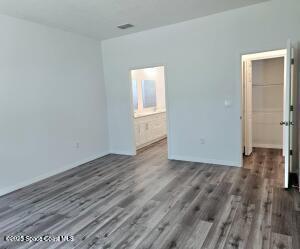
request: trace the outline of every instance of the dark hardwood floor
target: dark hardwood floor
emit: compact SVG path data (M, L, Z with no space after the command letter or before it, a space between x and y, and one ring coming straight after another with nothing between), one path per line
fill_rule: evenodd
M279 187L282 183L282 159L280 151L256 149L251 157L245 159L245 168L240 168L167 160L166 144L164 141L142 151L135 157L116 155L109 155L9 194L0 198L0 248L86 248L121 249L130 248L145 249L149 248L158 249L181 248L185 249L202 248L234 248L257 249L262 248L273 249L300 248L300 196L296 190L285 190ZM54 235L74 235L74 242L38 242L34 243L4 242L4 235L29 235L33 236Z

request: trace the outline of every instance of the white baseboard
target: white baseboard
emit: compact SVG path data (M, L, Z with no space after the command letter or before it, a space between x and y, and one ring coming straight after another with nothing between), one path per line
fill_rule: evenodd
M130 151L124 151L116 150L112 150L108 153L111 154L121 155L128 156L133 156L137 154Z
M0 189L0 196L7 194L19 189L23 188L32 184L40 181L55 175L63 172L81 165L86 163L104 156L109 154L109 152L105 152L100 154L92 156L82 160L65 166L49 172L45 174L34 177L28 180L22 182L18 184Z
M135 149L135 145L133 145L131 150L124 150L116 148L110 148L109 150L109 154L123 155L128 156L132 156L136 155Z
M262 148L269 148L278 149L282 149L283 147L282 145L274 144L253 144L253 147Z
M141 149L155 143L167 138L167 136L165 135L161 137L160 137L146 143L140 145L136 147L137 150Z
M242 166L241 162L237 162L221 160L213 159L202 158L190 156L183 156L173 155L169 155L169 159L172 160L177 160L194 162L205 163L210 164L216 166L220 165L238 167L242 167Z

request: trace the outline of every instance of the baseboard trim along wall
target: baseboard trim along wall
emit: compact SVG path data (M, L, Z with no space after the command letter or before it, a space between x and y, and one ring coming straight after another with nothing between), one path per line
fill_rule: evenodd
M7 194L20 189L28 186L34 183L36 183L40 181L55 175L66 171L73 168L77 167L81 165L89 162L102 157L111 153L107 152L106 152L96 155L92 156L83 160L73 163L70 164L58 169L39 176L37 176L29 180L24 181L19 184L12 186L7 187L2 189L0 189L0 196Z
M282 145L274 144L254 144L253 147L262 148L278 149L282 149L283 147Z
M167 138L166 134L165 136L160 137L146 143L139 145L141 146L136 146L137 151L138 150L144 148L148 146L152 146L151 145L156 143Z
M191 162L205 163L217 166L219 165L224 166L241 167L243 167L242 166L241 162L237 162L222 160L211 159L195 157L186 156L170 155L169 154L169 159L172 160L188 161Z
M115 151L111 152L106 152L101 154L95 155L75 163L70 164L58 169L39 176L37 176L29 180L24 181L19 184L12 186L7 187L0 190L0 196L7 194L20 189L28 186L32 184L40 181L50 177L81 165L102 157L109 154L111 154L132 155L132 153L118 151ZM169 159L172 160L177 160L195 162L203 163L207 163L213 165L221 165L228 166L241 167L241 163L240 162L236 162L219 160L211 159L207 159L195 157L183 156L169 155Z
M110 150L109 154L123 155L126 156L134 156L137 154L131 151L126 151L114 150Z

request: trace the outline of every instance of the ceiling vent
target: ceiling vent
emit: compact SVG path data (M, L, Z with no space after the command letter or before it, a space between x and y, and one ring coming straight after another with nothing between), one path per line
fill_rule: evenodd
M123 30L134 27L134 25L130 24L125 24L117 26L118 28Z

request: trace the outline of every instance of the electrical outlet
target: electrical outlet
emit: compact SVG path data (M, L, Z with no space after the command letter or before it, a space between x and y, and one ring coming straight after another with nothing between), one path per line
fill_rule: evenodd
M78 141L75 146L76 146L77 150L78 148L79 150L80 144Z

